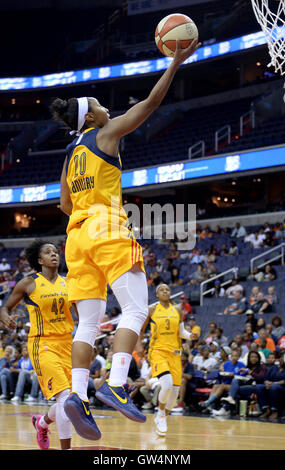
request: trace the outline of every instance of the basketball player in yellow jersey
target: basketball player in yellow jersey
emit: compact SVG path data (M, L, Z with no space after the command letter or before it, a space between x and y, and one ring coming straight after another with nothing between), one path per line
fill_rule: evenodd
M95 340L106 305L106 288L109 283L121 307L122 317L115 334L113 355L109 381L104 383L97 392L96 396L106 404L115 408L131 419L143 423L146 418L133 404L125 387L131 356L147 314L147 285L141 248L128 228L128 220L121 201L121 162L118 152L120 139L140 126L162 102L181 63L196 51L199 45L195 39L188 48L182 49L178 42L174 58L147 98L135 105L123 115L110 120L109 111L94 98L72 98L67 101L57 98L52 104L54 118L62 121L78 136L67 148L67 154L61 177L61 209L70 217L67 229L66 260L68 271L68 287L69 301L76 302L79 319L79 323L72 349L72 393L65 403L65 410L76 430L83 420L89 429L85 437L91 439L98 439L99 433L88 406L87 388L90 360Z
M30 265L37 273L22 279L16 285L4 306L0 311L0 319L7 328L15 328L15 320L10 315L13 310L23 298L28 310L31 324L28 339L28 352L43 394L48 401L52 397L56 397L56 402L49 410L47 414L33 417L33 423L37 432L37 441L41 449L45 450L49 448L48 425L56 421L58 432L62 449L71 449L72 425L64 411L64 401L69 395L71 384L71 360L72 334L74 327L65 279L58 274L59 256L57 248L53 244L37 240L26 249L26 256Z
M162 284L158 286L156 291L159 301L156 305L149 308L149 315L142 328L140 337L141 339L149 322L151 329L151 336L148 354L152 371L152 377L158 377L161 387L158 398L159 403L157 415L155 419L156 431L160 436L165 436L167 429L167 424L166 417L171 411L176 402L178 395L182 377L181 348L181 339L190 339L190 332L185 330L182 318L182 313L179 307L171 303L170 298L171 292L167 284Z

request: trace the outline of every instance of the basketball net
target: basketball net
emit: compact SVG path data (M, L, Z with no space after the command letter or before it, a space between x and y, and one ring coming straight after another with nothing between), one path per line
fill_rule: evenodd
M276 73L280 73L281 75L285 75L285 0L251 0L254 12L258 22L259 23L267 41L271 60L267 67L273 66Z

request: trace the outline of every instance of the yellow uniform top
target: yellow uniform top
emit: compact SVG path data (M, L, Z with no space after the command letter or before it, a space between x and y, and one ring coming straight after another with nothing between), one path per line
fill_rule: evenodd
M53 337L62 336L66 334L71 334L74 328L74 324L71 312L71 304L68 300L67 284L64 278L59 275L54 283L52 283L45 278L40 272L32 276L34 279L36 286L34 291L30 295L26 295L25 300L26 305L29 312L30 324L29 338L36 337Z
M150 320L151 332L151 338L149 346L149 352L151 357L152 351L159 350L159 351L172 352L176 351L176 353L181 350L181 341L179 331L180 315L176 308L170 303L168 308L163 307L160 303L158 303L152 315Z
M67 233L78 224L87 218L96 214L101 211L100 219L106 215L109 219L112 208L113 213L120 214L120 218L127 219L126 214L122 207L121 182L121 161L119 153L116 157L107 155L97 147L96 138L99 128L90 128L86 130L67 147L67 168L66 166L67 183L70 190L70 195L73 206L72 212L67 229Z

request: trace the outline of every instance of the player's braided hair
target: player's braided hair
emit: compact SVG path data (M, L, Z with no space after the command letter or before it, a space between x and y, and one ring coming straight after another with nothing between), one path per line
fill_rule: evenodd
M76 98L71 98L67 100L63 100L57 97L52 103L50 108L52 113L55 120L63 121L66 125L72 129L77 129L78 117L78 102Z

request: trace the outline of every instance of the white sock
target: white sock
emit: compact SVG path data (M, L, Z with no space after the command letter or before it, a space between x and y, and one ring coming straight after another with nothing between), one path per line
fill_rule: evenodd
M44 414L40 419L39 421L39 425L43 428L48 428L48 424L46 422L44 418Z
M90 373L89 369L81 368L74 368L76 369L72 369L72 392L76 392L83 401L88 401L87 391L89 374Z
M127 380L130 364L132 357L129 353L119 352L112 355L112 363L110 372L109 383L110 386L120 386L126 384Z
M157 412L158 416L166 416L165 410L160 410L162 409L158 408L158 414Z

